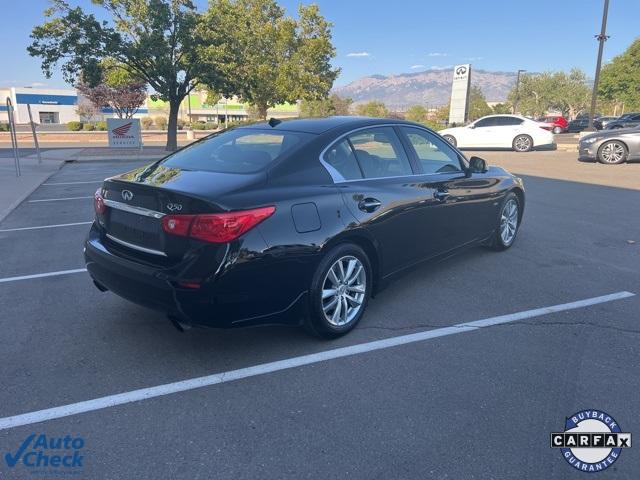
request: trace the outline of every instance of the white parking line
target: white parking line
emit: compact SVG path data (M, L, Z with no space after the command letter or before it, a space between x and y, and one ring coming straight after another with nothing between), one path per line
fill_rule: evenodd
M76 199L91 199L94 197L92 196L82 196L80 197L69 197L63 198L43 199L29 200L28 203L48 202L53 201L78 200Z
M86 272L86 268L81 268L83 269L78 269L59 271L37 274L18 276L12 277L0 278L0 283L5 283L17 281L33 279L64 275L77 273Z
M0 419L0 430L8 429L116 406L162 396L265 374L359 354L466 332L473 331L491 326L524 320L553 313L581 308L634 296L635 294L625 291L612 294L590 298L578 301L514 313L422 332L383 339L286 359L225 372L107 396L94 399L13 416Z
M7 229L0 229L0 233L7 232L23 231L28 230L33 230L53 228L66 227L82 225L87 225L93 223L91 220L86 222L80 222L61 224L48 225L28 227L23 227Z
M104 181L102 180L97 180L93 181L76 181L68 182L48 183L43 183L42 186L52 186L69 185L88 184L101 183Z

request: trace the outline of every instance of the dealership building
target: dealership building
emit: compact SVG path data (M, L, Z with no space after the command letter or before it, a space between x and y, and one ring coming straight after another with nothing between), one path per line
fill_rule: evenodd
M59 89L18 87L4 88L0 87L0 122L4 123L8 122L7 104L5 99L10 98L14 108L15 123L20 124L29 124L28 104L30 106L34 122L38 124L65 124L71 121L98 121L117 116L111 108L103 108L89 119L82 118L78 112L78 103L88 102L74 89ZM248 106L240 102L235 98L222 98L214 105L207 104L205 92L194 92L181 103L179 118L186 122L200 121L204 122L223 123L229 121L239 121L248 119L249 115ZM139 108L133 118L168 116L168 103L148 97L144 105ZM268 115L278 118L295 117L299 115L298 104L283 104L269 110Z

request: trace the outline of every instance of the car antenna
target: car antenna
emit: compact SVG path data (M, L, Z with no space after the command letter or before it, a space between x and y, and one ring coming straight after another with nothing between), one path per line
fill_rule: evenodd
M268 124L273 128L282 123L282 121L273 117L269 119Z

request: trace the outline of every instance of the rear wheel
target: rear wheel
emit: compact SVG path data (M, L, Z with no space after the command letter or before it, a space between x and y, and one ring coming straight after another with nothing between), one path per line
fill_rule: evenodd
M512 145L513 150L519 152L527 152L533 149L533 139L528 135L519 135L514 138Z
M555 126L552 131L554 134L558 134L562 133L562 128L558 126Z
M372 281L372 274L369 259L361 248L353 244L342 244L331 249L321 261L314 275L310 291L310 314L305 323L307 330L314 334L328 339L338 337L347 333L353 329L364 314L370 296Z
M628 153L626 145L620 141L614 140L603 143L598 150L598 159L601 163L608 164L618 164L622 163L626 160Z
M443 138L449 143L455 147L457 144L455 137L454 137L451 135L444 135Z

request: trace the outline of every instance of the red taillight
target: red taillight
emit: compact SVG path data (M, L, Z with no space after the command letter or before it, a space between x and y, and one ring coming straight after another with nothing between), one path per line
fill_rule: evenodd
M101 188L100 188L95 192L94 197L94 207L96 214L101 215L105 213L107 207L106 206L104 202L104 198L102 197Z
M236 239L270 216L275 212L275 207L269 206L255 209L217 214L185 215L167 215L162 218L162 226L165 233L189 237L213 243L226 243Z

